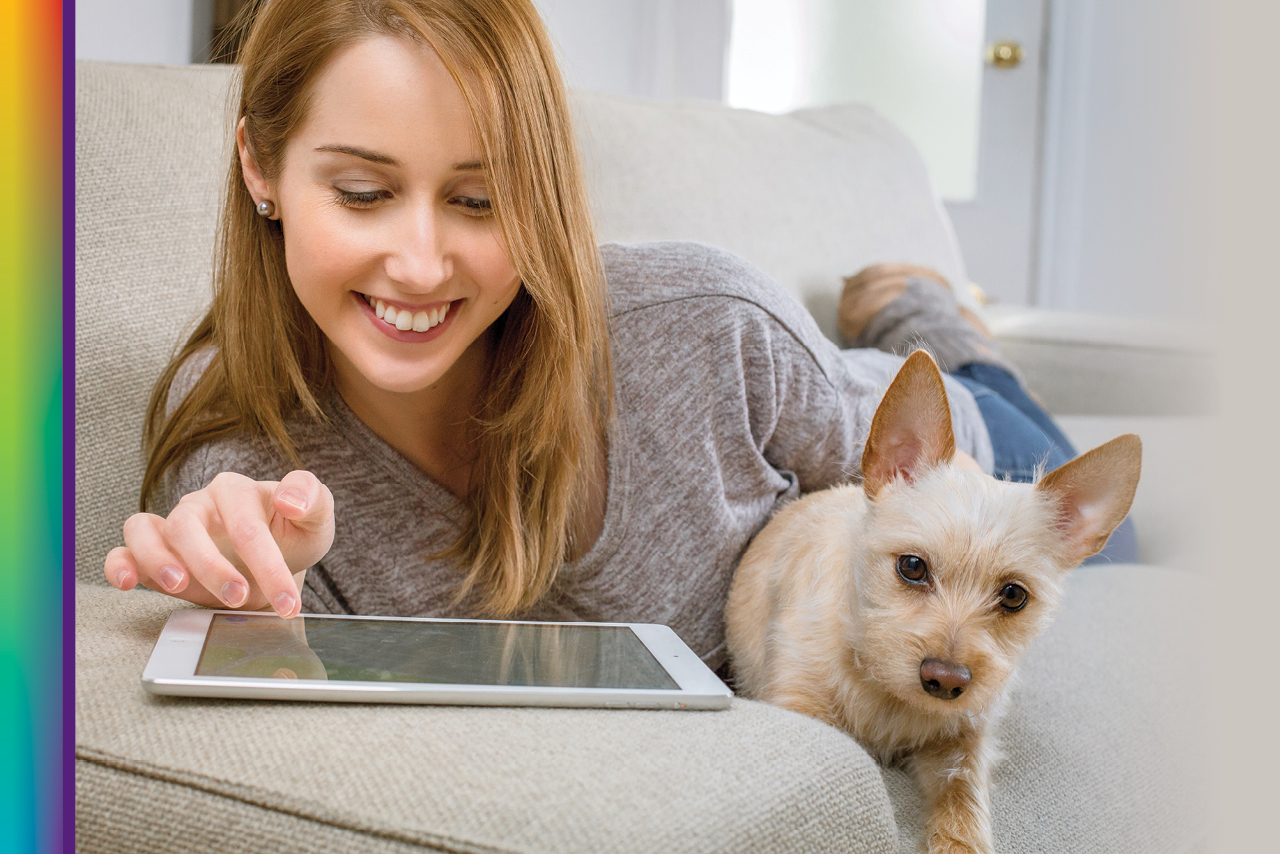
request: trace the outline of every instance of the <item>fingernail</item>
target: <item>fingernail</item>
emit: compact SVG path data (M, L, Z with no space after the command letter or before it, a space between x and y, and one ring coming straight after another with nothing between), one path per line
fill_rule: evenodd
M275 600L275 607L278 614L283 617L291 613L295 605L296 600L294 596L287 592L282 592Z
M115 583L118 588L123 589L129 577L129 570L122 568L115 575Z
M247 587L242 583L235 581L229 581L223 585L221 592L221 597L227 605L234 608L242 605L247 598L248 592Z
M161 570L160 577L160 583L168 592L174 592L181 583L184 577L181 570L172 566L166 566Z
M293 489L283 491L279 496L280 500L300 511L305 511L307 508L307 499L305 495L298 491Z

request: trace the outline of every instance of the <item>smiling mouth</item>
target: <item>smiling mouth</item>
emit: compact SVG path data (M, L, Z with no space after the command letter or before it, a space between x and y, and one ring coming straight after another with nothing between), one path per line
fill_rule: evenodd
M362 298L369 304L377 318L389 326L401 331L425 332L444 322L454 303L450 302L434 308L416 311L397 308L369 295L361 294Z

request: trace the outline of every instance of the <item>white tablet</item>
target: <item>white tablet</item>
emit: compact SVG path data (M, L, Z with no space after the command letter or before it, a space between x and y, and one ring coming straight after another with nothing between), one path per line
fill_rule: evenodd
M647 624L563 623L305 615L286 620L272 614L182 609L171 614L141 678L145 689L158 694L280 700L654 709L723 709L733 693L667 626Z

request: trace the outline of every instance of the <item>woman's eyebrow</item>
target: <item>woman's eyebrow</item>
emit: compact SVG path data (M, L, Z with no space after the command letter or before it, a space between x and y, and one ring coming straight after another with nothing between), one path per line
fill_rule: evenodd
M314 151L330 152L351 155L371 162L393 166L399 166L398 161L387 155L349 145L326 145L317 147Z
M375 163L396 167L400 165L396 159L387 155L354 146L335 144L331 145L318 146L315 151L339 153L357 157ZM478 160L456 163L451 166L454 171L484 171L486 167L483 162Z

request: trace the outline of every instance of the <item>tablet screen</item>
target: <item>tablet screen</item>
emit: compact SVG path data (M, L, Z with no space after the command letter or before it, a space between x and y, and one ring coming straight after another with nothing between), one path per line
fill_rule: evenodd
M678 690L678 686L630 628L622 626L564 625L529 623L424 622L407 620L368 620L333 617L306 616L285 620L270 614L214 614L195 673L199 676L263 677L382 682Z

